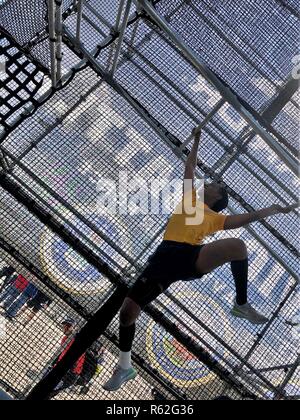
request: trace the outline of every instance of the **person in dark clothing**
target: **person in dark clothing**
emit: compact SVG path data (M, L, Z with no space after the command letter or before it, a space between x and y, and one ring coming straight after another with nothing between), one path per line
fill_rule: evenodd
M51 305L52 301L49 297L42 292L38 291L35 297L27 302L27 305L23 308L22 312L28 312L28 314L25 321L23 325L25 326L29 324L43 308L47 308Z
M60 392L64 391L77 384L78 381L82 373L85 361L86 356L87 355L83 354L74 365L72 368L65 376L55 389L49 396L49 399L51 399L58 395ZM62 322L64 336L61 343L62 350L60 354L56 360L52 364L51 369L55 367L63 358L73 344L76 336L75 331L76 322L72 319L67 319Z
M29 300L34 299L38 292L38 290L34 285L29 283L28 285L21 295L13 302L11 306L9 306L6 310L6 318L9 320L13 320L17 315L19 311Z
M103 369L103 365L105 360L106 351L102 343L96 343L88 349L85 355L85 361L81 375L76 385L81 386L80 395L87 395L91 387L93 378L101 373Z
M173 285L180 281L189 282L199 280L229 263L236 292L231 313L233 317L245 320L257 326L269 323L269 318L257 311L248 300L249 272L249 260L247 246L244 241L235 237L212 241L207 241L210 237L218 232L239 229L272 216L289 213L299 207L299 202L283 207L277 204L244 214L227 215L220 213L228 207L229 200L228 191L222 182L207 183L198 191L195 183L195 179L201 135L201 131L198 129L193 131L194 143L186 163L183 185L182 197L169 221L162 241L129 291L120 311L119 334L119 346L120 352L119 359L112 376L103 386L106 391L113 392L119 390L122 386L136 378L137 372L132 363L132 349L138 325L137 321L145 307L153 302Z

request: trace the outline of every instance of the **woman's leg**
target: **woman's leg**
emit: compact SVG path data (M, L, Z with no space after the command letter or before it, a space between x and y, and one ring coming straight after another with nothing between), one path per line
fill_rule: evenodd
M135 335L136 322L141 312L141 307L130 298L126 297L120 313L120 329L119 331L120 335L119 341L120 355L118 365L111 379L104 385L104 389L108 391L117 391L123 384L136 377L136 371L133 369L131 357L132 347Z
M231 263L231 268L236 287L236 301L233 309L231 313L235 316L247 320L256 325L261 325L268 322L268 318L256 311L248 302L248 255L246 246L244 242L238 239L226 239L224 240L217 241L203 247L199 255L196 265L197 271L202 274L206 274L227 263Z
M217 268L226 264L227 263L231 263L231 267L236 287L236 300L238 305L243 305L247 303L248 275L248 255L246 246L244 242L238 239L226 239L224 240L217 241L203 247L200 253L196 264L198 272L204 274L210 273Z
M120 312L120 341L119 339L120 355L119 365L124 369L129 369L132 367L131 356L131 352L134 339L135 336L136 322L141 312L140 306L135 303L132 299L126 298Z

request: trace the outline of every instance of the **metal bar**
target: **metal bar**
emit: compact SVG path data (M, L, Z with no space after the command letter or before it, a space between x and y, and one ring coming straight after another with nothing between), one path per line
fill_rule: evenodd
M224 40L229 44L231 48L235 51L249 64L265 79L273 85L277 91L280 90L280 86L274 82L268 73L257 67L256 63L244 52L241 48L237 47L236 43L232 42L230 38L225 35L224 31L221 30L220 27L214 24L200 11L199 7L194 4L190 1L189 5L205 22L206 24ZM282 75L272 63L268 59L265 55L261 54L257 49L253 48L253 43L251 43L245 38L241 32L239 32L238 35L243 42L253 53L268 65L270 71L271 70L275 73L278 78L282 79ZM218 16L221 22L229 28L235 30L234 20L231 20L231 22L225 20L220 12L218 7L213 7L208 3L204 0L205 6L206 9L210 10L212 14Z
M261 372L271 372L279 370L287 370L293 367L295 365L293 364L287 364L283 365L277 366L266 368L262 368L257 371ZM245 373L251 374L250 370L249 372L247 372Z
M129 44L127 51L127 53L130 53L130 47L131 46L133 46L135 39L137 35L138 29L140 24L140 20L138 20L135 25L133 30L132 33Z
M62 84L68 81L69 78L73 75L74 71L78 71L87 64L87 59L83 59L76 65L65 75L62 76ZM24 108L24 113L17 116L14 120L13 124L16 125L22 121L25 115L30 115L34 111L35 107L32 104ZM115 34L110 34L97 48L90 52L93 56L97 53L99 48L104 48L108 45L110 45L112 40L115 38ZM39 102L44 102L47 98L52 92L51 88L40 97ZM170 17L176 12L185 4L185 0L183 0L179 6L171 12L168 16ZM0 143L2 142L6 135L0 132ZM75 46L74 41L72 46ZM142 40L140 44L144 43ZM130 18L131 20L134 16ZM125 62L123 60L122 64ZM157 3L160 1L158 0ZM1 131L1 126L0 129Z
M295 9L290 5L285 2L286 1L280 0L275 0L275 2L276 2L281 5L281 6L285 8L293 15L298 19L300 19L300 15L299 11Z
M265 326L263 330L253 345L245 356L244 359L244 363L248 361L264 337L265 335L269 330L269 329L283 308L285 304L289 299L298 287L298 282L296 281L295 283L290 289L286 296L277 309L274 313L272 317L269 321ZM238 368L241 369L245 365L243 364Z
M10 168L9 167L4 154L2 150L0 148L0 168L1 166L3 170L6 171Z
M164 224L153 237L150 243L147 244L138 255L135 260L134 262L134 266L138 266L138 262L147 251L153 244L158 238L165 230L168 222ZM143 267L139 267L140 271L142 268Z
M9 401L14 399L4 391L0 389L0 401Z
M235 366L223 355L214 348L211 344L207 343L205 339L199 334L197 333L176 314L176 313L171 311L168 306L159 301L158 303L161 307L163 313L167 313L181 325L183 326L186 331L187 331L200 342L210 351L218 358L224 362L230 369L235 370ZM273 385L265 378L261 375L260 371L251 366L252 374L257 374L261 381L264 385L264 387L270 387L270 385L273 390ZM252 380L245 378L243 374L243 379L258 392L262 393L261 389L257 385L253 384ZM238 358L241 359L241 357L236 353ZM229 349L231 351L230 347L226 345Z
M63 22L62 24L63 19L62 14L62 0L55 0L56 6L56 25L55 23L56 29L56 50L57 72L57 81L58 83L61 79L62 75L62 60L63 56L62 49L62 28Z
M249 59L248 55L244 53L242 49L237 47L235 43L230 40L219 27L212 23L199 9L196 5L190 2L189 5L206 23L215 32L230 45L231 48L235 51L247 62L265 79L266 79L275 87L277 94L270 106L262 114L262 116L270 125L275 118L289 101L292 100L292 97L299 87L299 81L291 76L290 77L285 85L280 86L273 81L266 73L259 68L257 66L253 60ZM265 62L267 63L269 67L281 80L282 76L268 59L253 48L253 45L248 42L240 33L239 36L248 47ZM298 151L288 143L289 142L272 127L272 132L278 139L282 143L292 152L295 157L298 157ZM234 29L233 25L229 26L229 22L226 21L216 8L212 8L207 2L205 7L211 10L213 14L217 14L220 20L229 28Z
M256 134L252 131L248 131L245 136L240 139L240 144L233 149L231 153L230 152L226 153L220 161L216 163L216 167L219 167L220 169L218 172L219 176L223 176L226 172L236 161L241 162L241 159L239 159L242 150L244 151L246 146L254 139ZM256 175L256 178L265 185L270 192L272 189L260 176ZM242 165L246 168L247 167L250 172L252 172L251 168L247 165ZM282 199L281 195L279 194L276 196L281 199ZM276 192L275 190L272 191Z
M224 99L221 99L212 109L207 115L204 119L197 127L199 130L204 128L217 113L222 107L226 102ZM190 142L194 139L194 135L192 133L187 139L185 142L184 141L180 147L180 150L184 150Z
M285 388L287 385L290 379L291 379L298 368L300 363L300 353L297 358L289 372L286 376L284 380L278 390L276 395L274 399L281 399L282 394L283 395Z
M162 85L159 84L152 76L148 74L146 70L132 59L129 61L138 68L140 72L147 76L150 81L158 86L158 87L164 94L193 120L197 123L198 122L195 115ZM262 169L275 181L287 192L288 192L295 201L297 201L297 197L293 195L289 189L283 183L276 179L272 173L267 173L265 167L261 165L257 160L256 164ZM240 142L245 140L243 135L239 141L232 139L230 135L227 135L223 129L219 125L215 123L215 125L223 134L227 136L230 141L239 149L241 147ZM207 127L207 131L214 140L222 147L226 150L225 146L209 127ZM279 193L278 193L271 187L261 178L262 182L263 184L281 200L284 201ZM234 158L250 171L251 174L253 171L246 163L242 161L239 154ZM198 107L189 99L189 104L193 106L202 113L203 111ZM245 150L245 155L249 156L250 159L254 160L250 154ZM183 92L180 92L183 97L188 101L189 98L185 96ZM294 214L298 214L296 210L293 210ZM260 179L259 175L254 175L259 179ZM289 204L286 200L285 204ZM251 134L252 133L256 134L252 130ZM163 79L167 81L166 77ZM249 136L247 132L246 137ZM249 137L249 141L251 140Z
M142 358L141 355L133 352L132 357L134 363L138 364L139 368L139 372L142 377L143 375L143 370L147 374L157 383L161 386L169 393L178 400L186 400L187 398L185 394L183 389L179 389L168 380L161 376L159 372L153 367L149 363L149 362ZM117 338L115 334L108 330L103 335L114 345L117 350L119 350L119 343ZM145 374L145 379L149 384L149 380Z
M109 29L112 29L112 24L101 15L88 1L87 3L86 1L85 6L93 15L97 17L97 19Z
M237 148L237 146L233 147L231 151L229 151L225 152L221 158L213 165L212 169L217 173L220 178L223 177L227 170L234 164L236 160L237 154L240 154L240 152L236 152Z
M27 400L31 400L35 401L46 400L49 395L78 359L100 336L102 336L115 316L118 312L126 295L126 289L119 286L112 295L91 318L76 336L72 345L63 358L33 389L27 397Z
M126 31L129 19L129 16L132 4L132 0L127 0L127 2L124 14L122 25L120 31L120 33L116 50L114 60L111 71L111 74L113 77L116 71L119 59L120 54L125 35L125 31Z
M81 35L82 13L83 15L83 4L84 0L78 0L77 7L77 19L76 34L76 38L78 43L80 43Z
M86 7L88 7L93 14L102 22L109 28L111 28L111 24L107 21L88 3L86 3ZM140 21L138 21L135 28L133 32L132 38L134 38L135 34L135 32L137 29L139 22ZM128 43L128 51L130 48L134 48L132 46L132 41ZM286 141L283 142L284 139L280 136L281 140L280 141L284 143L287 147L288 145ZM272 82L277 89L278 91L278 87ZM275 136L279 136L278 132ZM110 62L112 60L109 60L109 64ZM194 7L196 6L191 5ZM272 107L272 104L271 105Z
M282 267L296 280L297 285L299 281L299 277L297 273L292 269L290 267L282 258L281 256L277 254L277 252L272 249L269 243L262 239L256 232L252 227L248 226L247 229L252 236L271 254L273 258L279 262Z
M236 111L250 124L255 131L268 145L285 163L298 177L299 175L299 165L295 158L292 156L279 144L275 140L261 125L252 114L244 105L242 105L237 97L230 88L223 84L223 82L214 74L188 45L186 45L181 36L174 32L164 18L160 16L157 12L147 0L135 0L147 13L156 23L173 41L187 59L202 75L209 82L215 87L229 104L233 106Z
M49 33L50 46L51 64L51 74L52 86L56 88L57 80L57 72L56 51L56 42L55 21L55 0L48 0L48 11Z
M53 389L70 368L78 359L106 329L115 315L111 313L111 308L115 309L120 308L128 290L128 286L124 282L121 277L117 274L90 249L86 245L79 241L76 236L58 221L53 216L30 197L18 184L13 181L6 175L0 175L0 185L13 197L42 223L48 227L83 257L87 262L91 264L101 273L106 277L116 286L116 290L112 296L98 311L80 332L71 348L60 363L49 374L30 395L28 399L41 398L45 396L47 390ZM208 353L188 336L180 331L159 311L152 306L154 305L150 305L145 308L145 312L170 333L205 365L240 393L244 393L250 397L255 398L256 396L247 389L234 375L221 365Z
M180 308L185 311L186 314L197 323L217 341L237 359L244 363L243 357L240 355L229 345L221 338L210 328L206 324L200 320L186 307L176 298L170 292L166 291L165 294L168 298ZM276 389L270 381L266 378L253 366L248 362L246 362L246 366L268 387L273 390ZM204 340L202 337L202 339L198 337L200 340ZM210 344L205 343L206 346ZM239 374L239 372L236 373Z
M157 85L157 87L183 111L192 119L197 122L196 116L173 95L164 87L156 81L153 77L149 75L145 69L138 64L132 59L129 61L134 64L139 70L141 72L150 79L150 81ZM179 91L179 92L189 103L191 105L200 112L203 113L202 109L199 107L184 94L183 92ZM207 126L207 131L211 136L219 145L225 149L224 145L212 131ZM229 135L227 135L228 139L235 145L240 148L240 142L243 141L243 137L241 138L239 143L235 140ZM168 82L168 78L161 75L157 68L158 73L162 78ZM222 129L219 125L215 123L215 125L218 129ZM139 57L146 60L142 54L139 54ZM226 135L223 129L222 134ZM282 198L280 195L276 195L281 199ZM181 145L180 150L184 149ZM250 171L251 173L251 168L248 167ZM150 68L154 68L155 71L155 66ZM296 195L294 198L296 201ZM244 153L247 154L247 152ZM264 167L261 168L264 169Z
M111 86L120 94L135 108L138 113L160 136L170 146L173 151L179 158L183 159L183 155L178 150L178 141L174 138L170 139L168 135L166 138L166 130L152 117L142 108L138 102L131 97L125 89L124 89L106 74L102 70L97 62L93 57L89 57L89 53L85 50L84 53L89 58L90 62L94 69L104 77ZM281 263L288 272L294 277L298 280L298 277L275 252L270 248L269 244L262 240L251 228L248 229L265 248L270 251L271 255L280 263Z
M292 77L286 82L286 84L280 88L278 94L274 100L269 106L263 113L262 116L271 124L281 111L291 100L294 95L300 87L300 81Z
M113 265L121 271L124 269L117 261L110 256L102 249L92 240L72 223L58 210L54 207L52 209L53 213L71 228L77 235L85 240L91 247L95 247L95 249ZM50 204L40 195L24 181L20 177L15 174L10 174L14 179L36 199L46 207Z
M92 21L84 12L82 15L82 18L87 22L88 22L89 25L92 26L95 31L97 31L104 39L106 36L106 34L99 28L97 24Z
M118 11L114 28L115 31L118 32L120 31L120 27L121 21L123 10L125 3L126 0L120 0Z

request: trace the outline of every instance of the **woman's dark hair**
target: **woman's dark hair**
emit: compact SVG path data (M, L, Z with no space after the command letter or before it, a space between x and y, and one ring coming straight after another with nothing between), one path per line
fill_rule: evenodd
M220 191L219 191L222 196L221 199L218 200L211 209L216 212L218 213L227 208L229 201L228 193L227 193L226 189L222 186L220 186Z

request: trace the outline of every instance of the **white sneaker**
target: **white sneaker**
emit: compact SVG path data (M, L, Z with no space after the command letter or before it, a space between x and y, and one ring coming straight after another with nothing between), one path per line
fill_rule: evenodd
M136 370L132 368L128 369L123 369L119 366L117 366L115 370L111 379L103 386L104 390L112 392L112 391L116 391L120 389L122 385L123 385L129 381L133 380L136 378L137 374Z
M261 314L257 311L248 303L244 305L239 305L235 302L234 306L231 312L231 314L235 317L248 320L250 322L255 325L261 325L265 324L270 320Z

